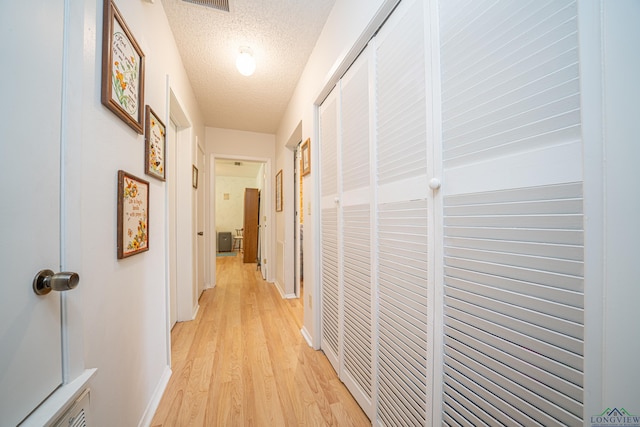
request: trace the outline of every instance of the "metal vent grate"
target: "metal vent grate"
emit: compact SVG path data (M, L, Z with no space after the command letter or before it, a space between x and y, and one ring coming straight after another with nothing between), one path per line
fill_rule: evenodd
M223 11L229 12L229 4L228 0L182 0L185 2L194 4L208 7Z

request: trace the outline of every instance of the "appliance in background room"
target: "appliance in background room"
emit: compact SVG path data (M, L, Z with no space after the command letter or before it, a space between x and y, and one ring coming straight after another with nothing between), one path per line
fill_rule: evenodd
M218 252L230 252L232 249L232 233L230 232L218 232Z

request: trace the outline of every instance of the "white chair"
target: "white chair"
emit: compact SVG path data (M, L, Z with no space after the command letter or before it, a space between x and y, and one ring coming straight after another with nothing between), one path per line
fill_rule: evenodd
M237 247L237 251L242 251L243 247L243 230L242 228L240 229L236 229L236 234L233 238L233 246L232 250L235 251Z

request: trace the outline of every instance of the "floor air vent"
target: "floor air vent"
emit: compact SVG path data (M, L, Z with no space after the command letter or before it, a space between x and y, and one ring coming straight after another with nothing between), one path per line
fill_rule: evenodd
M229 0L182 0L185 2L194 4L208 7L223 11L229 12Z

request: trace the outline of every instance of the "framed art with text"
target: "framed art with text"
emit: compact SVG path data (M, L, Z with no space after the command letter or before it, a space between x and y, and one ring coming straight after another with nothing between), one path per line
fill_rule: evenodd
M117 222L117 258L121 259L149 250L149 183L124 171L118 170Z
M145 56L116 6L113 0L104 0L103 44L102 51L102 76L101 99L103 104L132 128L143 135L144 107L144 90Z

